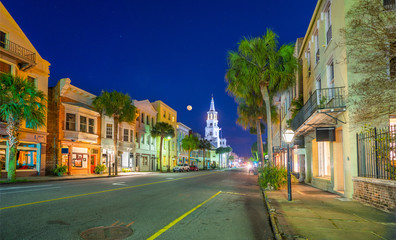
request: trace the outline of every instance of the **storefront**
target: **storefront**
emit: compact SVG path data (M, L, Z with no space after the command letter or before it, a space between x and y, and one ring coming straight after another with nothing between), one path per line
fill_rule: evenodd
M46 147L45 142L46 136L43 134L35 134L27 132L20 132L20 141L19 145L17 149L16 162L16 177L22 177L31 176L44 175L45 163L45 150L43 155L43 150ZM0 139L0 157L1 177L3 178L7 177L7 172L9 161L9 145L7 139Z
M97 146L90 146L88 147L84 145L72 145L72 146L64 144L61 151L62 155L61 157L62 165L68 166L68 172L70 175L77 174L90 174L94 173L94 170L99 161L98 162L99 157L98 153L100 148Z

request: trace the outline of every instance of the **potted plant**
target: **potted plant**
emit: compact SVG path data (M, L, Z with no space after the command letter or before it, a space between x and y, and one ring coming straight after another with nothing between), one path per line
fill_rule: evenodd
M53 172L54 172L55 175L59 176L63 176L65 172L66 173L67 171L67 166L65 165L62 166L62 165L57 164L56 167Z
M94 170L96 174L104 174L102 173L106 170L106 166L103 164L98 164L95 168L95 170Z

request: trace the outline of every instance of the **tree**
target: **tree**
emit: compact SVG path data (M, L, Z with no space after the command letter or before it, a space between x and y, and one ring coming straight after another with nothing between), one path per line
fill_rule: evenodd
M93 106L103 115L103 114L114 119L114 136L113 140L115 157L115 175L117 175L118 167L118 126L120 122L126 122L131 123L135 121L137 116L136 115L136 107L132 105L131 97L127 94L125 94L115 91L110 92L102 91L101 95L96 97L93 102Z
M266 118L266 108L264 104L262 99L256 96L252 93L246 98L248 103L242 99L238 99L239 104L237 109L238 115L237 123L243 127L244 129L249 128L250 134L257 134L257 142L261 142L260 146L262 146L262 135L265 131L264 126L261 119ZM271 106L271 115L272 121L276 121L277 117L277 112L275 106ZM258 148L259 155L264 167L264 152L262 148Z
M256 160L259 160L260 158L259 156L260 152L258 150L257 146L257 142L254 142L251 147L251 152L253 156L254 156ZM263 150L263 155L266 155L267 151L268 151L267 146L267 144L262 144Z
M295 72L297 69L298 63L296 59L293 55L294 47L292 44L286 44L279 47L278 40L278 36L270 30L267 30L267 34L262 37L252 38L245 38L239 42L238 51L229 51L228 58L228 62L229 68L226 75L226 80L228 84L227 90L237 97L246 99L253 90L255 94L260 94L266 106L266 110L267 126L271 126L271 99L276 93L281 92L287 89L295 83ZM272 160L272 140L268 140L268 157ZM267 127L268 134L267 139L272 137L271 127Z
M203 168L206 169L206 167L205 154L206 150L210 150L212 147L211 143L206 139L200 139L199 142L198 148L202 150L203 152Z
M357 127L361 123L373 122L381 117L389 118L387 117L396 111L396 24L396 10L386 9L385 1L379 0L357 0L350 7L345 16L346 27L340 31L344 37L343 42L339 42L341 47L346 47L347 60L348 66L356 74L353 79L348 76L349 89L348 87L348 106L352 115L351 120Z
M231 151L232 153L232 148L231 147L227 147L225 148L225 152L227 155L227 166L229 166L229 158Z
M185 136L182 140L182 148L187 151L188 151L188 165L190 165L191 150L192 151L199 148L198 147L199 145L199 140L197 136L193 135L187 135L189 136Z
M163 139L166 138L172 138L175 136L175 132L173 126L165 122L157 122L155 126L153 126L151 132L151 136L155 138L158 137L160 137L160 151L159 155L160 163L160 172L162 173L162 159ZM168 170L170 171L170 161L168 158Z
M17 149L20 143L19 140L19 135L22 121L26 121L34 129L45 126L46 122L47 100L44 92L36 89L34 84L23 78L9 74L1 74L0 79L0 118L7 122L6 130L9 137L9 162L7 172L7 180L12 181L16 179L16 165Z

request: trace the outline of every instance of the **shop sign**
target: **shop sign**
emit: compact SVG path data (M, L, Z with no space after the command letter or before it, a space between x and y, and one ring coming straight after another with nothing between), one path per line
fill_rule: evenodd
M73 153L86 153L87 154L88 153L88 149L86 148L73 147L72 150Z

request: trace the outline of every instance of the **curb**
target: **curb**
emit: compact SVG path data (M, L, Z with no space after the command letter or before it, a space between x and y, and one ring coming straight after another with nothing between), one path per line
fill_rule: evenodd
M85 177L79 178L60 178L42 179L30 179L26 181L7 182L0 183L0 185L13 184L18 184L33 183L44 182L61 181L79 180L88 179L102 178L117 177L124 176L122 175L115 176L113 175L111 176L107 175L105 176ZM22 177L21 179L23 179Z
M271 224L274 234L276 240L283 240L282 235L282 234L279 229L277 220L276 215L275 209L271 207L271 206L269 203L268 198L266 194L264 189L260 187L263 197L263 199L266 205L269 215Z

